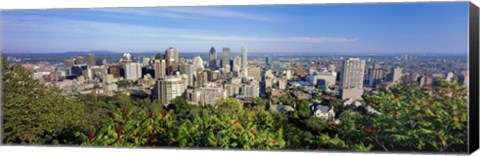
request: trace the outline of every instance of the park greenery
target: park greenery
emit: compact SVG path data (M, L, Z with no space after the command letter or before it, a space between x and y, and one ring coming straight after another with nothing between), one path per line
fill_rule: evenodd
M166 106L155 100L135 98L120 94L113 96L89 95L61 95L59 89L46 87L36 80L31 79L32 73L18 66L9 64L3 59L2 66L2 93L2 142L8 144L59 145L71 145L113 147L164 147L201 148L281 150L324 150L347 151L412 151L445 152L467 152L467 88L457 83L440 82L433 91L424 90L416 84L400 84L380 90L377 94L364 94L364 102L382 114L370 114L364 107L344 106L339 99L323 100L321 104L333 106L340 123L323 120L312 115L309 105L313 101L307 100L297 100L289 95L285 98L278 99L284 104L295 106L295 111L285 113L281 112L273 113L269 111L269 101L258 98L254 99L253 103L244 105L233 98L220 99L215 106L199 106L190 104L183 99L177 98Z

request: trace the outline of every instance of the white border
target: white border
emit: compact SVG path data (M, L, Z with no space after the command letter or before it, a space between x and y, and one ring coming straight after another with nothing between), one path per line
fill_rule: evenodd
M79 0L75 1L67 0L0 0L0 11L6 9L41 9L64 8L89 8L112 7L142 7L165 6L195 6L218 5L247 5L270 4L310 4L314 3L318 4L339 3L367 3L390 2L425 2L428 0L300 0L231 0L219 2L215 0L177 0L173 1L149 0ZM360 155L364 156L375 155L384 155L385 153L378 154L372 153L348 153L326 152L316 153L318 152L274 152L244 151L204 150L183 150L161 149L140 149L118 148L91 148L69 147L51 147L19 146L0 146L1 155L47 155L51 156L56 155L79 155L83 156L96 155L163 155L171 156L184 155L225 155L234 156L259 155L266 156L270 155L274 156L291 155L316 155L314 156L323 155ZM473 3L480 7L480 0L472 0ZM386 154L389 155L415 155L413 154ZM437 2L450 1L452 0L433 0ZM475 155L480 155L480 152L476 152Z

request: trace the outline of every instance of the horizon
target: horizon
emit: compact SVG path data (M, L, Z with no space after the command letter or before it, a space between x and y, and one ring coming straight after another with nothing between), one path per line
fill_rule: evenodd
M54 53L104 51L139 53L150 52L162 52L157 45L171 45L164 48L175 47L181 52L206 53L211 46L217 47L217 53L221 53L221 47L230 47L233 52L238 52L244 45L249 53L285 53L303 51L300 53L372 54L468 54L468 2L433 2L425 3L338 4L290 5L215 6L180 7L112 8L77 9L21 10L2 10L3 37L4 53L13 54ZM111 49L109 50L88 50L90 49Z

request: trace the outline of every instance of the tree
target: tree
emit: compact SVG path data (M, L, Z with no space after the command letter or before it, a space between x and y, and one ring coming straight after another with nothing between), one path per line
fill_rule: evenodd
M416 84L403 84L397 85L387 90L380 91L378 94L367 95L365 100L368 104L383 114L366 116L357 121L363 124L358 128L363 130L365 134L365 140L375 145L375 150L396 151L436 151L443 152L447 151L458 152L466 152L467 148L466 144L467 140L467 110L466 88L458 84L441 81L432 94L429 94L423 90Z
M82 105L75 96L67 96L61 95L59 90L55 88L49 88L45 86L38 81L31 78L33 73L24 69L19 65L10 66L3 56L2 64L3 96L2 111L3 127L3 142L9 144L46 144L67 143L72 141L73 131L84 126L85 122L82 119L84 114Z

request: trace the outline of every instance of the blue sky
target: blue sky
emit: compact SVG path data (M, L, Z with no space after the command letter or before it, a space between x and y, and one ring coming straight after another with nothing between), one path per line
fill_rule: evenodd
M206 52L214 45L219 52L223 46L231 47L234 52L240 51L242 46L246 46L249 52L308 52L331 53L439 53L466 54L468 43L468 2L451 2L449 3L407 3L296 5L244 6L179 7L139 8L74 9L38 10L12 10L2 11L2 38L3 50L8 53L62 52L73 51L107 50L123 52L161 51L172 46L178 48L180 52Z

